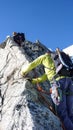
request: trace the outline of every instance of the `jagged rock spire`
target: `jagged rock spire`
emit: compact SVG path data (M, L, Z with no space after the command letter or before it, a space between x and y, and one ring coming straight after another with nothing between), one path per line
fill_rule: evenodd
M40 102L38 97L38 93L33 85L28 81L20 75L20 71L23 64L27 65L29 62L33 60L40 55L45 53L48 49L47 48L42 45L44 44L33 43L29 41L25 41L22 45L20 48L15 42L14 42L12 37L8 37L5 42L0 45L0 92L1 90L0 99L0 130L62 130L59 119L42 103ZM35 75L33 70L29 74L29 76L33 77ZM36 73L39 75L41 74L43 70L41 67L40 71L38 67L37 69L40 72ZM45 86L48 88L48 84L46 81L45 84L42 85Z

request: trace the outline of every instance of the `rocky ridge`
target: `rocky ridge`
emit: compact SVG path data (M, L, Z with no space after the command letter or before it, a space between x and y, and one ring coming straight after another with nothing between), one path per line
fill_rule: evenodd
M61 125L59 120L48 108L44 103L43 101L39 100L39 94L35 88L36 86L31 84L28 80L20 75L21 68L24 63L25 67L28 63L32 61L40 55L45 53L45 52L49 50L41 43L38 40L34 43L31 42L26 40L22 45L22 47L20 47L14 42L12 37L8 37L4 43L0 44L0 130L62 130ZM43 72L43 66L40 66L36 68L37 69L31 71L28 75L30 78L35 77L35 71L36 71L37 72L37 76L42 74ZM47 81L43 83L42 82L42 87L48 90L49 88L49 82ZM48 97L46 97L47 99L48 101Z

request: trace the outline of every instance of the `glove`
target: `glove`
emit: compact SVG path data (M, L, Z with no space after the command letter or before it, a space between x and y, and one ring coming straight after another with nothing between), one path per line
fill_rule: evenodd
M20 72L21 76L25 77L26 76L26 72L25 75L22 71Z
M60 97L58 91L58 86L56 84L52 84L51 91L51 97L55 105L59 105L60 103Z

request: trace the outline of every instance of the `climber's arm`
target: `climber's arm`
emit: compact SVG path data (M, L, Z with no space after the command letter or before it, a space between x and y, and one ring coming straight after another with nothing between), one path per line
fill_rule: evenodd
M40 83L38 82L43 82L47 80L47 77L45 73L43 75L37 78L33 78L32 81L33 84Z
M41 62L45 59L45 55L41 55L43 56L40 56L32 62L27 65L28 66L23 66L21 70L21 75L24 76L25 75L33 69L39 65L43 63Z

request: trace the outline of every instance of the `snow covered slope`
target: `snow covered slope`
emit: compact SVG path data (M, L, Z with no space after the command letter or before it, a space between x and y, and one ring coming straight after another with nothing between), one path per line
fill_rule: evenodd
M73 56L73 45L72 45L68 47L64 49L63 50L63 51L71 56Z

